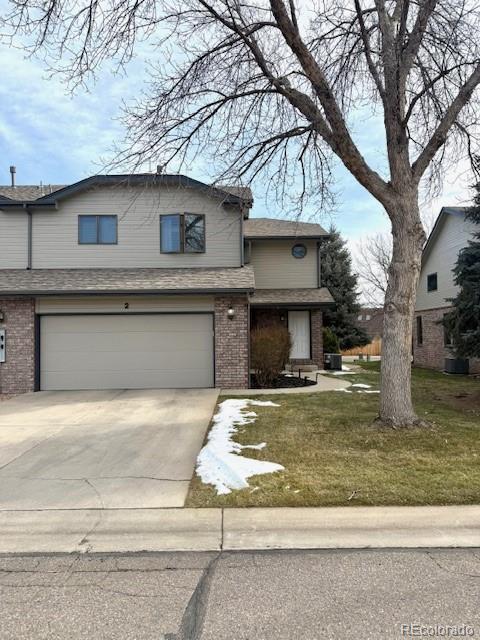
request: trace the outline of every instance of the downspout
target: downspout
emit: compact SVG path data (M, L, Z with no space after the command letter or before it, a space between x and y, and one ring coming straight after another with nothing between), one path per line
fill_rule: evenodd
M321 268L320 251L321 241L317 241L317 288L321 288Z
M32 246L33 224L32 211L28 207L28 205L24 205L27 215L27 270L32 270Z
M245 246L244 233L244 226L243 221L244 219L242 210L240 210L240 258L241 266L242 268L245 264L245 253L244 248L245 250L244 244Z

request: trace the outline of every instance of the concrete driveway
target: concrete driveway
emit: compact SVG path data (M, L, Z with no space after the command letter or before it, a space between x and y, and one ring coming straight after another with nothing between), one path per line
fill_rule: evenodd
M201 390L146 390L39 392L0 402L0 510L182 507L192 474L218 395L217 389Z

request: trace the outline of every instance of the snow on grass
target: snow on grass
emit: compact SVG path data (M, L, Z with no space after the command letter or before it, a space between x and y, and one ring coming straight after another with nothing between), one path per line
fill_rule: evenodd
M334 389L334 391L339 392L350 393L354 393L350 390L345 388L340 388L342 389Z
M204 484L212 484L216 489L218 495L230 493L233 489L242 489L249 486L247 479L255 475L280 471L285 468L278 464L244 457L240 455L243 449L263 449L267 443L261 443L257 445L242 445L233 441L232 437L237 433L239 427L255 422L257 415L254 411L244 411L249 406L265 406L276 407L281 406L270 401L259 401L247 399L229 399L220 403L217 413L213 416L213 425L208 435L207 443L198 454L196 472Z
M336 376L343 375L354 375L358 372L347 370L344 370L340 371L331 371L332 374ZM330 371L329 372L330 374Z
M360 388L365 389L370 389L371 387L372 386L367 384L361 383L354 383L356 384L352 384L352 387Z

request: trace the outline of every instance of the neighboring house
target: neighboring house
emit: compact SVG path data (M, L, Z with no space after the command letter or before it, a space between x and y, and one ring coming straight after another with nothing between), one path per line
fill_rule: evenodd
M358 327L363 329L367 334L371 341L377 338L382 337L383 333L383 308L376 308L362 307L359 312L357 318L356 323Z
M246 188L213 187L180 175L145 174L129 176L95 176L65 187L0 187L0 330L5 330L4 362L0 362L0 392L17 393L39 390L105 389L110 388L247 387L249 383L249 327L275 320L286 323L293 337L292 361L322 364L322 309L334 303L327 289L322 288L318 246L327 233L320 225L249 217L253 197Z
M454 282L453 270L460 250L468 245L476 226L470 221L465 219L465 208L455 207L443 207L440 213L423 251L421 272L417 294L413 332L413 353L415 365L444 371L445 358L453 356L450 337L444 329L442 321L444 315L452 308L449 299L455 298L458 288ZM470 373L480 372L480 360L470 360Z

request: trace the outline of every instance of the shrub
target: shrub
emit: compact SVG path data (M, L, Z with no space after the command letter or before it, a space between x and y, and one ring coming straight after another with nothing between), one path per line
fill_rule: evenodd
M339 342L337 337L333 331L328 327L323 327L323 347L324 353L339 353L340 351Z
M287 328L281 325L273 325L259 328L252 331L251 336L251 365L255 373L258 385L263 388L267 388L271 387L275 379L280 375L286 364L289 358L292 344L290 335Z

